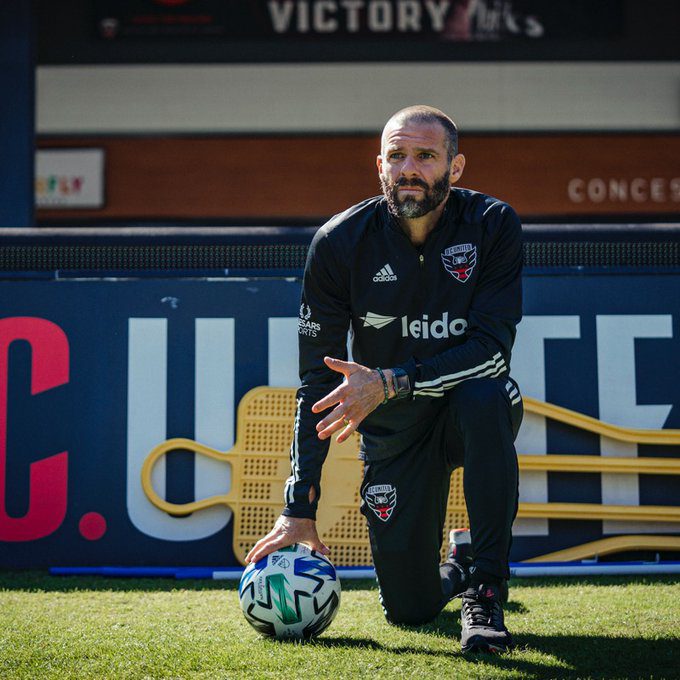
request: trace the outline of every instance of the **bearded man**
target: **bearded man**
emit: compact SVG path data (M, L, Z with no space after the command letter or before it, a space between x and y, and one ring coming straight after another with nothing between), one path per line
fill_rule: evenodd
M462 596L462 651L507 651L513 644L503 618L512 523L517 512L518 472L514 442L524 411L518 385L509 376L511 350L521 313L521 223L512 208L500 200L469 190L452 187L464 173L465 157L458 153L458 130L450 118L438 109L418 104L395 113L384 127L377 164L383 195L366 200L331 218L315 235L309 251L303 281L301 316L320 328L309 334L309 323L300 324L300 386L291 455L291 475L285 486L285 509L271 532L257 543L245 559L256 562L275 550L300 541L327 555L329 551L317 534L315 518L320 495L321 470L333 433L341 443L356 430L361 434L361 455L365 462L361 496L384 613L390 623L418 625L432 620L453 597ZM464 466L464 489L471 532L452 532L447 561L439 564L451 472ZM346 340L350 330L353 361L347 361Z

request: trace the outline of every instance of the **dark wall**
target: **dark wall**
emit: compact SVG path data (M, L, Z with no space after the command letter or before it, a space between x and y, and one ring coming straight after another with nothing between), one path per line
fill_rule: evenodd
M0 105L0 227L33 226L33 151L34 121L34 78L33 35L31 13L31 3L24 0L4 0L0 6Z
M521 25L526 17L538 16L545 29L544 35L535 39L523 34L514 35L502 27L498 36L479 36L470 40L449 39L435 32L424 17L422 32L372 32L364 27L353 33L348 32L339 8L340 30L329 33L314 32L313 27L304 33L291 29L278 34L274 33L264 0L245 3L225 0L189 0L174 8L164 8L151 0L126 0L114 2L103 0L63 0L36 4L38 28L38 59L41 64L115 63L188 63L318 61L418 61L441 60L463 61L550 60L671 60L680 58L680 43L677 39L677 28L680 23L680 4L663 0L602 0L596 3L586 0L552 3L541 0L506 0L501 6L511 9ZM163 13L212 17L213 24L200 33L200 27L180 37L164 34L156 27L141 33L133 23L134 16L159 16ZM116 17L135 34L121 32L115 38L107 39L101 36L100 20L109 14ZM479 2L491 9L499 7L499 2ZM456 5L465 5L464 0L451 1L450 14Z

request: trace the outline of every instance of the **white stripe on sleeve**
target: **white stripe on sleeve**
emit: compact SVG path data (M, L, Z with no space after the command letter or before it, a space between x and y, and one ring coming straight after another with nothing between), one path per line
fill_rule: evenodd
M506 365L500 351L490 360L471 368L451 374L444 375L432 380L427 381L415 382L413 396L442 396L444 390L449 389L462 381L474 378L489 377L497 377L506 371Z

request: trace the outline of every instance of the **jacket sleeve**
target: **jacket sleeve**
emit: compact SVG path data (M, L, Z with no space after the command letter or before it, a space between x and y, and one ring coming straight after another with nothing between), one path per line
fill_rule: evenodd
M299 365L301 385L297 392L297 404L293 440L291 446L291 474L286 483L284 492L285 500L284 516L315 519L317 506L321 493L320 484L321 470L329 449L330 439L319 440L315 426L328 412L312 413L311 406L342 382L342 376L326 367L323 360L325 356L347 359L347 335L350 323L349 286L346 268L339 265L326 230L323 226L315 236L309 249L304 273L298 330L299 334ZM310 491L313 487L313 499L310 503Z
M518 217L510 205L498 203L488 209L498 211L490 217L489 232L480 270L468 315L464 343L424 360L413 358L401 366L409 375L413 389L413 397L438 397L464 380L486 377L496 377L509 372L511 350L515 337L517 324L521 319L522 297L521 288L522 250L521 224Z

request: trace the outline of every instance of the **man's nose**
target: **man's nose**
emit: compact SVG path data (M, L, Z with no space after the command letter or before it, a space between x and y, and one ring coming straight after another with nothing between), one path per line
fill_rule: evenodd
M404 160L401 166L400 171L403 176L410 176L419 175L417 165L412 157L407 156Z

